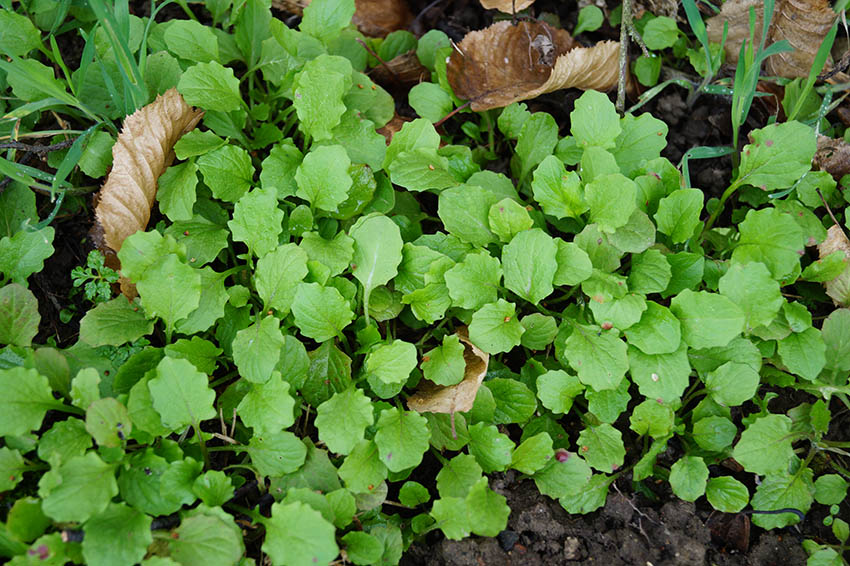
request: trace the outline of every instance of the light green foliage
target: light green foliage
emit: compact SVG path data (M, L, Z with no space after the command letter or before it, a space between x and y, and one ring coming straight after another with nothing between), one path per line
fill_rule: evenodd
M318 341L324 341L336 336L350 323L354 316L347 303L338 290L332 287L323 287L316 283L302 283L298 284L292 307L295 323L304 334Z
M752 143L744 146L736 184L746 183L768 191L789 187L811 168L811 162L816 149L814 131L800 122L793 121L780 124L772 124L761 129L754 130L750 135Z
M211 61L207 63L198 63L188 68L182 75L177 86L178 90L183 96L186 102L194 106L199 106L205 109L226 112L237 110L242 106L243 102L239 93L239 82L234 75L232 70L224 67L216 61Z
M267 434L288 428L294 423L294 409L295 401L290 393L290 384L283 380L279 372L274 371L271 375L270 379L264 383L252 383L250 391L243 398L237 407L237 413L246 425L252 427L257 435Z
M0 239L0 271L6 278L23 285L31 274L42 271L44 260L53 255L54 249L52 244L55 231L52 227L47 227L37 231L21 230L10 237L6 236Z
M466 367L464 356L464 345L460 341L457 335L446 335L443 339L441 345L430 350L423 355L421 367L425 378L439 385L453 385L463 380Z
M577 373L579 380L584 384L598 391L617 388L628 369L627 352L627 345L613 333L594 326L576 326L564 345L564 356L567 362Z
M165 357L157 366L156 377L147 382L153 406L161 416L163 425L172 430L179 430L191 425L197 426L201 421L215 417L216 413L212 405L216 393L207 386L207 376L197 371L191 363L185 360Z
M0 369L0 387L4 393L0 402L3 409L0 413L0 435L22 435L39 428L48 409L55 408L55 402L53 398L46 378L33 369L26 369L19 366L7 369Z
M344 148L339 145L329 145L316 148L307 154L295 172L295 180L298 188L295 195L310 202L313 207L328 211L336 211L338 206L347 198L349 189L352 183L348 170L351 163Z
M521 337L525 330L516 318L515 306L500 298L497 302L488 304L484 306L473 314L469 329L470 340L484 351L492 354L509 351L520 343Z
M390 471L397 472L418 465L428 447L428 441L430 433L426 419L417 413L409 411L402 411L398 409L387 409L382 411L376 425L377 429L374 441L378 448L380 459Z
M686 456L681 458L671 467L669 480L672 488L677 497L686 501L694 501L705 493L706 485L709 475L709 470L703 459L697 456Z
M338 393L317 407L316 425L319 432L319 437L328 447L331 451L342 454L350 454L364 437L364 432L367 427L373 424L373 414L370 400L363 393L361 389L350 388Z
M557 266L556 260L557 246L554 240L540 229L533 229L518 233L503 249L502 258L505 280L505 286L527 301L536 304L552 293L553 289L552 283Z
M234 240L244 242L254 255L261 258L277 247L278 241L278 236L282 231L283 211L276 207L277 201L276 195L270 191L256 188L240 197L234 206L233 219L227 223Z
M592 90L586 92L576 101L575 108L570 115L571 125L571 132L580 146L598 146L604 148L614 147L615 140L620 134L622 129L614 106L604 94Z
M710 293L704 291L696 292L686 289L672 299L670 310L681 323L683 340L692 348L722 347L727 345L731 340L740 334L745 322L745 315L742 309L724 296Z
M349 232L350 237L354 240L354 255L352 261L352 273L364 287L364 311L368 318L369 296L375 287L386 284L399 273L397 269L402 260L402 248L403 244L398 226L387 217L382 215L365 216L353 225Z
M408 378L411 371L417 366L417 355L415 345L401 340L396 340L391 343L379 345L367 355L365 362L365 370L369 375L386 383L404 383Z
M748 471L760 474L778 473L786 470L794 454L788 434L791 429L791 422L789 418L783 415L773 414L759 418L747 427L733 451L733 457Z
M654 216L660 231L668 235L673 243L680 243L684 242L693 236L696 229L700 224L699 220L703 205L704 194L698 189L681 189L673 192L659 201L658 210Z

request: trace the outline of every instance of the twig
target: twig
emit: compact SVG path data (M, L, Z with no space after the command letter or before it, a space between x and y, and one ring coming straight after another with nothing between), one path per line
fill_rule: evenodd
M40 145L25 144L25 143L14 141L0 143L0 149L12 149L40 154L44 154L69 147L75 142L77 138L65 140L54 144L44 146Z

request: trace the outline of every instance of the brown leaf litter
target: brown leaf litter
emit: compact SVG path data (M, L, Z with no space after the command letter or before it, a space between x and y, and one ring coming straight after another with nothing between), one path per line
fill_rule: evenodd
M407 28L413 18L405 0L355 0L355 11L352 21L359 31L369 37L385 37L393 31ZM272 0L272 7L298 15L303 15L303 9L310 4L310 0Z
M507 106L513 102L534 98L542 94L566 88L608 90L617 86L619 44L612 41L601 42L590 48L580 47L566 30L554 28L541 21L521 21L514 24L509 21L500 21L482 30L469 32L451 54L447 67L447 74L450 85L457 96L470 101L472 110L479 111Z
M807 77L812 66L816 53L829 29L837 16L826 0L777 0L768 32L766 46L784 39L793 47L793 51L780 53L769 57L765 64L765 70L768 74L788 78ZM708 38L713 42L721 43L725 22L729 27L725 47L727 63L736 64L743 40L749 40L749 8L754 7L756 17L754 41L757 45L760 41L762 32L763 2L759 0L728 0L722 7L721 12L707 21ZM829 59L826 64L826 68L831 68L832 63Z
M819 257L822 259L831 254L837 251L843 251L846 266L843 271L833 280L824 282L827 295L832 298L836 306L841 306L846 307L850 306L850 242L841 227L837 225L832 225L827 232L827 238L821 243L818 246Z
M455 332L464 346L464 358L466 366L463 380L455 385L447 386L441 386L427 380L422 380L416 393L407 399L407 405L409 409L419 412L445 413L452 415L452 428L454 432L454 412L468 412L473 406L478 391L486 375L489 361L489 354L482 351L469 341L467 327L461 327Z

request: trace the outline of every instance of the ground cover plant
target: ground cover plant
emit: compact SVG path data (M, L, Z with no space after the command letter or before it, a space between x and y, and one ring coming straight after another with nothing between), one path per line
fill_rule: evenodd
M651 113L618 113L612 95L589 89L575 95L564 121L521 100L573 72L561 63L563 35L544 24L510 16L521 64L548 70L507 93L503 84L463 101L455 93L462 50L441 30L366 37L352 0L314 0L295 20L263 0L152 3L146 13L132 14L128 2L0 2L0 149L0 414L0 558L11 564L275 564L397 564L411 545L431 537L495 537L505 530L512 509L492 484L504 471L517 475L572 514L593 514L621 487L651 499L667 493L768 530L786 528L815 513L826 530L802 542L811 565L846 565L850 548L847 491L850 474L850 241L845 237L847 192L830 171L813 169L821 133L841 140L845 127L829 117L842 90L816 81L838 27L833 13L810 76L789 81L772 119L748 127L765 59L793 49L787 40L768 41L775 9L771 1L750 12L733 77L720 79L726 33L713 43L696 2L683 3L688 25L644 11L632 22L648 48L632 65L642 107L673 84L690 89L690 100L720 94L732 99L727 146L693 147L678 164L663 156L669 127ZM719 191L694 187L694 159L727 156L731 170ZM62 257L68 245L56 232L68 218L90 235L79 257ZM574 34L618 25L617 15L582 9ZM64 261L65 297L44 286L45 264ZM660 80L661 65L687 65L696 80ZM415 65L415 86L405 88L397 56ZM620 63L601 42L604 62ZM617 66L604 70L617 90ZM502 95L514 101L485 106Z

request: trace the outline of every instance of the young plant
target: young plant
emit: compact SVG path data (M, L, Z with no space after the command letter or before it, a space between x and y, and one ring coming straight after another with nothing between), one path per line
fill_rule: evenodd
M112 296L112 285L118 282L119 274L114 270L106 266L103 254L97 250L92 250L87 257L86 266L76 266L71 273L72 283L75 288L83 287L85 299L96 304L108 301Z

